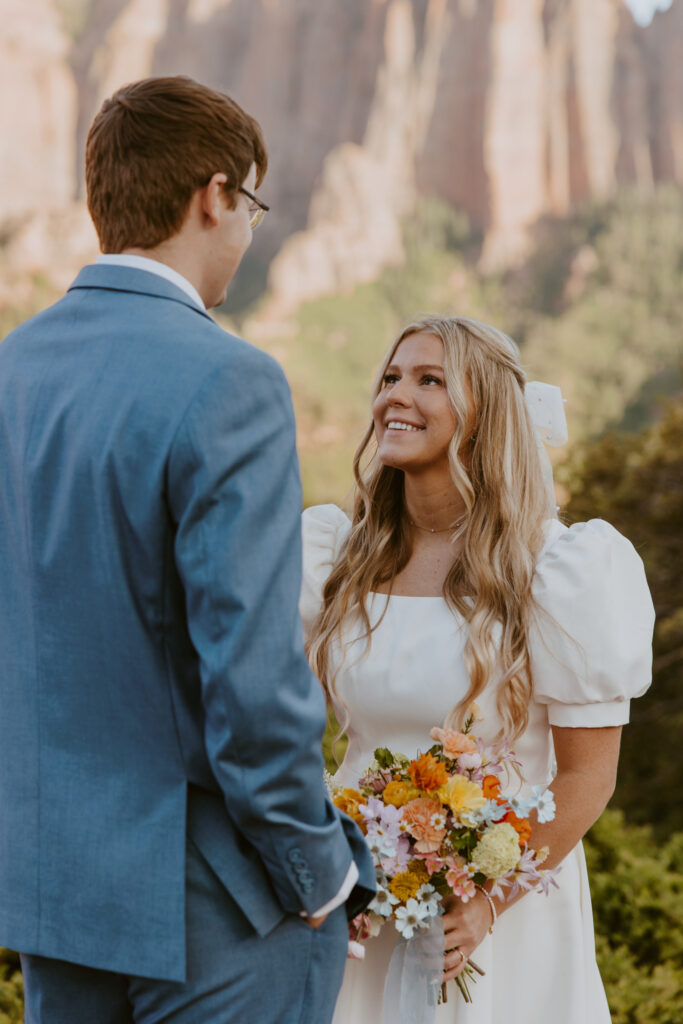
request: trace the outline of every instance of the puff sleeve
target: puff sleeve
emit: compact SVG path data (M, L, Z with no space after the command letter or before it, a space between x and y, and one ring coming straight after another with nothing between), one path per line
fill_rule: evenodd
M597 727L623 725L628 721L630 699L642 695L651 682L654 611L641 559L629 541L601 519L566 527L555 519L549 522L546 544L537 565L533 589L540 610L530 636L530 652L536 702L547 705L549 724L564 727Z
M302 515L303 567L301 593L299 607L305 637L307 641L311 629L321 609L323 588L350 528L350 521L344 512L334 504L309 507Z

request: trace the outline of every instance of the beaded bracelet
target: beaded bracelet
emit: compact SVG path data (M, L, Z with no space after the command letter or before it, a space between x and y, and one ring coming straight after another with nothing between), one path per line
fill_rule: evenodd
M497 913L494 901L488 892L480 885L476 885L476 889L480 891L484 895L488 902L492 913L492 922L487 933L492 934L493 928L497 920Z

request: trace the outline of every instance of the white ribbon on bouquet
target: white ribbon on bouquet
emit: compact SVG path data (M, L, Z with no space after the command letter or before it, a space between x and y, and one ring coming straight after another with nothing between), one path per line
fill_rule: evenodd
M442 916L431 917L428 929L420 930L409 940L399 939L393 952L385 982L383 1005L384 1024L433 1024L443 976L444 936Z

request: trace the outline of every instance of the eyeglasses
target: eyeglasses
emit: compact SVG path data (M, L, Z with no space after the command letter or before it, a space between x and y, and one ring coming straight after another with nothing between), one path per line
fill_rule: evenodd
M237 190L246 196L250 200L249 211L250 218L249 223L251 230L255 229L263 220L265 213L269 211L270 207L264 203L249 191L242 187Z

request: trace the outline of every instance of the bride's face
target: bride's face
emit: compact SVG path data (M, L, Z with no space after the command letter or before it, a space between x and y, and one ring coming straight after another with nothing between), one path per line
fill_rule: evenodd
M382 463L410 473L420 473L427 470L442 469L449 473L448 448L456 427L456 419L449 400L445 385L443 343L438 337L427 333L418 333L408 337L401 342L385 372L381 389L373 404L373 417L379 457Z

